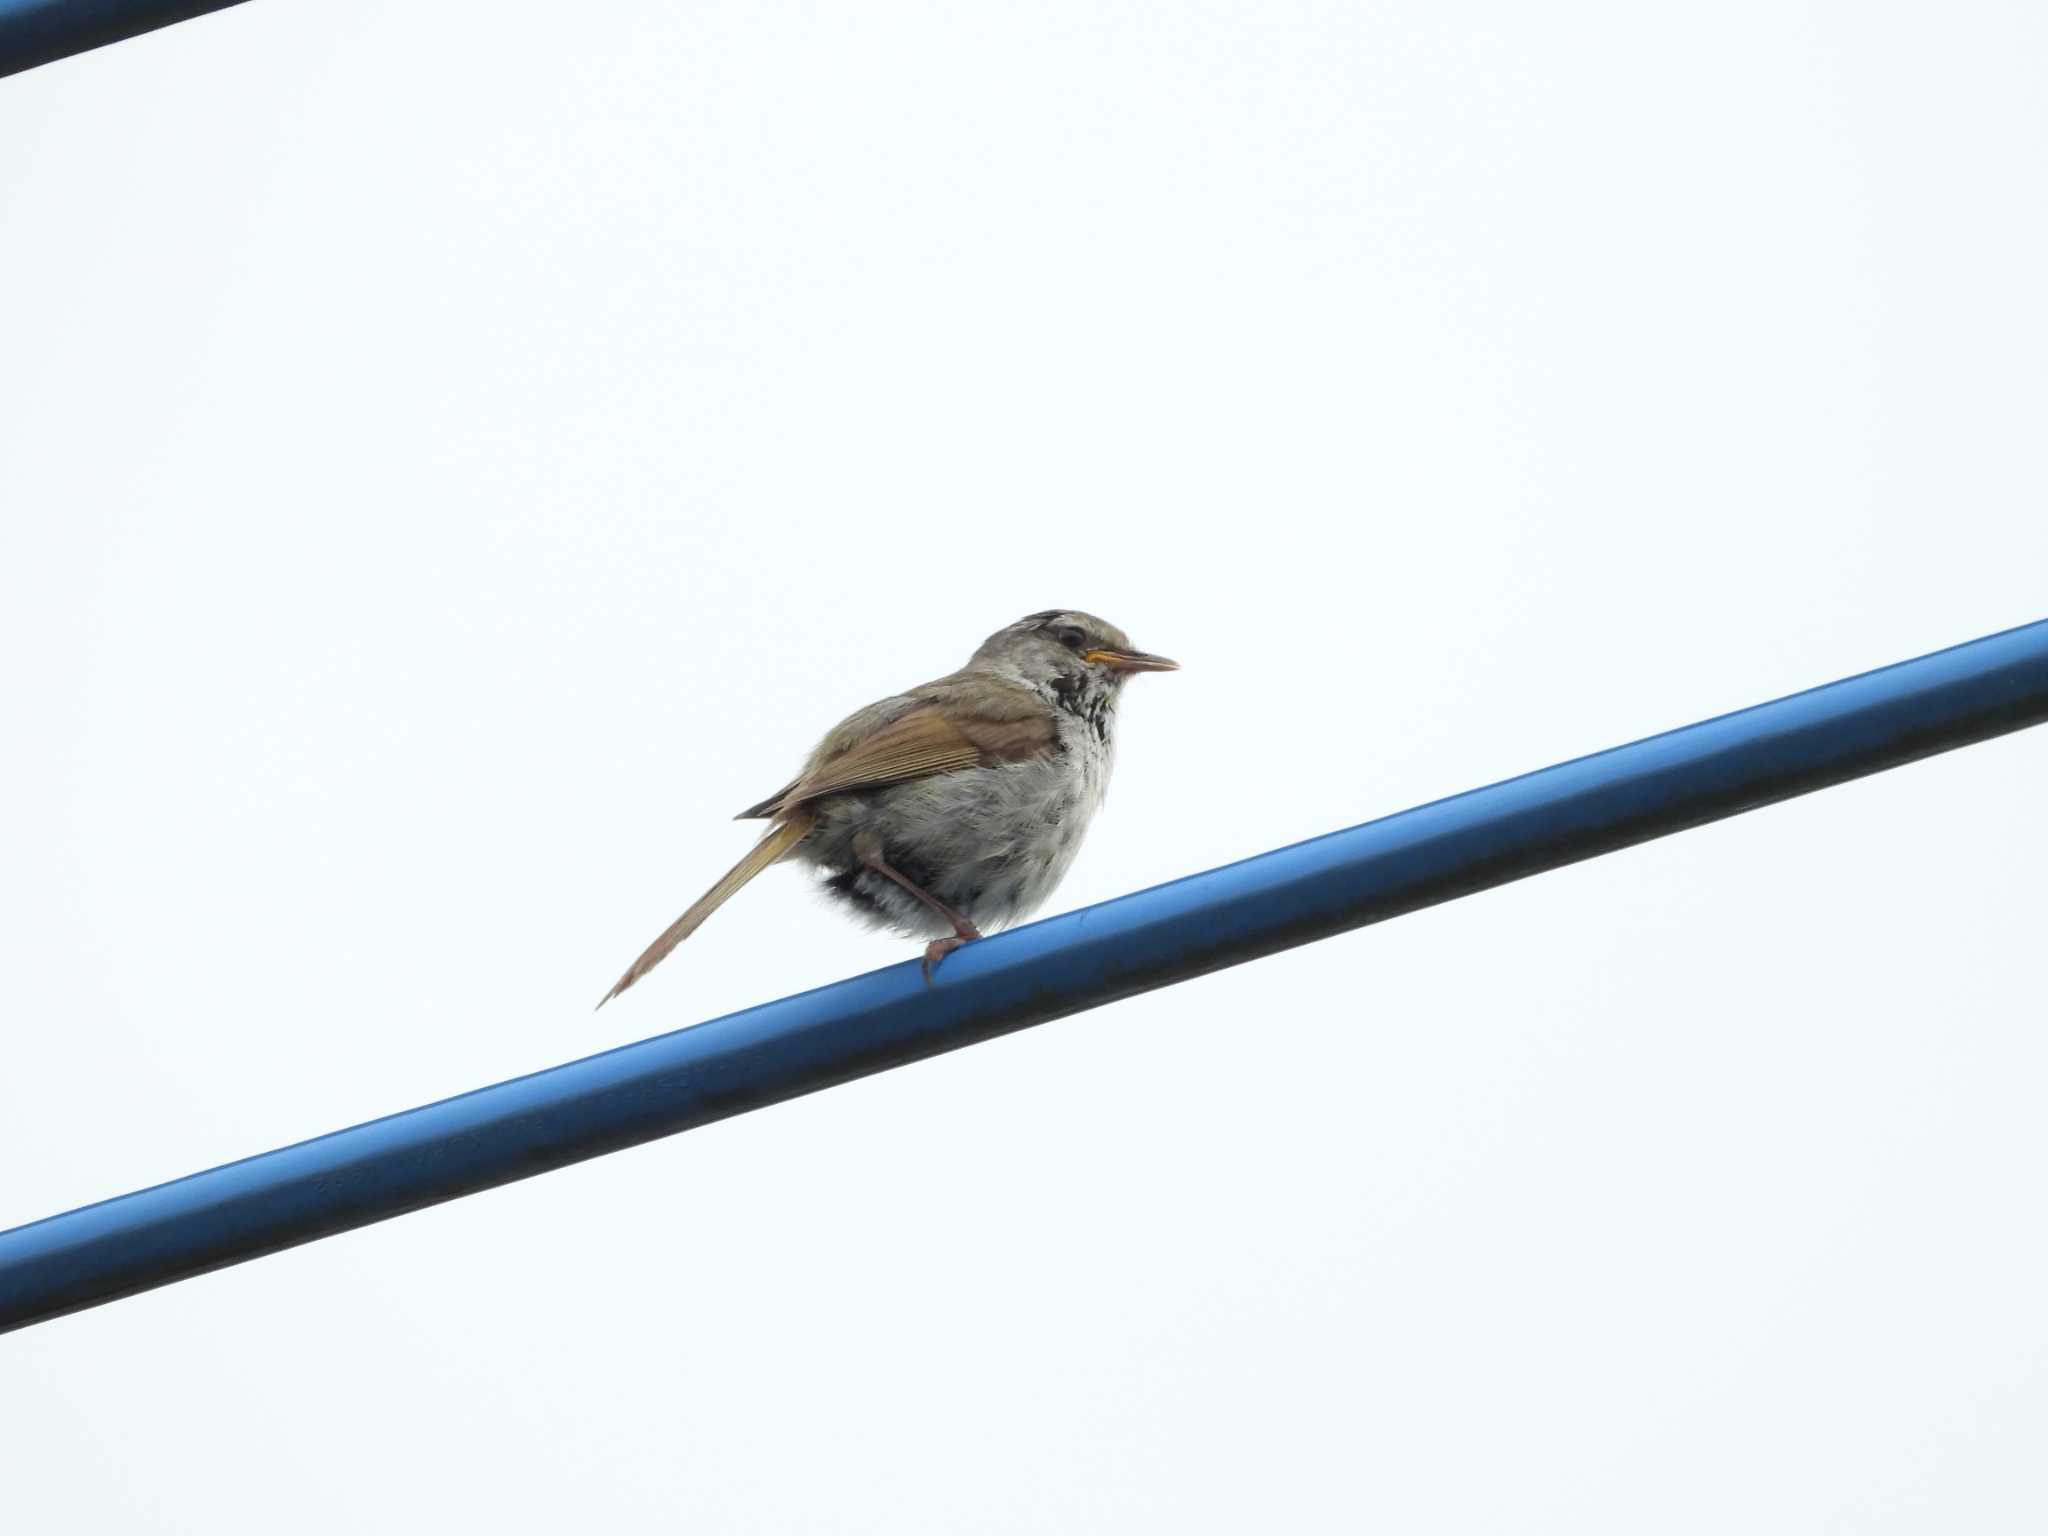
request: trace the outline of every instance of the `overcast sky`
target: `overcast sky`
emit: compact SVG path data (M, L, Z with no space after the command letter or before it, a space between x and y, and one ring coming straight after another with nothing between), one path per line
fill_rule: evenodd
M2048 11L2036 3L716 5L264 0L0 84L0 755L1 1228L911 956L773 870L618 1005L590 1003L750 837L731 822L848 709L957 665L992 628L1049 605L1097 610L1186 669L1132 685L1112 798L1052 910L1076 906L2048 614ZM2047 732L1997 742L0 1340L0 1456L10 1528L215 1533L424 1529L802 1532L2024 1532L2048 1525L2048 1246L2041 1211Z

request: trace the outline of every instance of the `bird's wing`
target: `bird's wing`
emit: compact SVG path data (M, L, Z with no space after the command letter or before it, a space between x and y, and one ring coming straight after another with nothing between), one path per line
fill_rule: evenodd
M835 753L831 737L803 775L775 795L742 813L740 819L780 816L823 796L994 763L1020 761L1047 750L1055 740L1052 717L1029 691L1009 684L980 682L974 687L955 687L945 680L918 691L927 700L857 738Z
M721 904L767 867L790 854L812 829L817 814L809 805L822 796L990 763L1020 761L1052 748L1056 730L1049 710L1031 690L1002 679L962 673L885 700L850 717L825 738L798 779L741 816L777 822L741 861L661 934L633 964L598 1005L630 987L696 930Z

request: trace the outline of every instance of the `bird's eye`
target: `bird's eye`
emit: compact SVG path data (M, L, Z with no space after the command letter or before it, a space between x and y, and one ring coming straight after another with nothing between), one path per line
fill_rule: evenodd
M1086 633L1076 626L1061 626L1052 631L1053 635L1062 645L1077 651L1086 643Z

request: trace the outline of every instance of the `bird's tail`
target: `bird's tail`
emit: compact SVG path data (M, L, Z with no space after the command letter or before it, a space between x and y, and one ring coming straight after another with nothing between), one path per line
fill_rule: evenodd
M752 879L795 847L810 830L815 818L809 811L800 811L771 828L735 866L656 938L600 1001L599 1008L634 984L663 960L680 943L695 931L714 911Z

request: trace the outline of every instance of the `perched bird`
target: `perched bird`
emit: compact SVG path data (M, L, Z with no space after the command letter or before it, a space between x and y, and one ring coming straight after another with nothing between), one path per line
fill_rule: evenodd
M598 1005L631 987L758 873L788 858L817 868L827 893L863 921L929 940L923 974L965 943L1028 916L1046 900L1067 871L1105 791L1112 765L1116 706L1124 682L1135 672L1177 670L1177 662L1134 650L1121 630L1084 612L1049 610L1023 618L987 638L961 670L858 710L827 734L792 782L739 815L772 823L751 851L649 946Z

